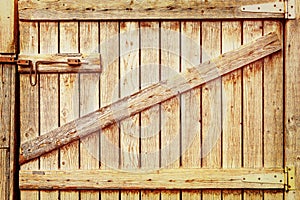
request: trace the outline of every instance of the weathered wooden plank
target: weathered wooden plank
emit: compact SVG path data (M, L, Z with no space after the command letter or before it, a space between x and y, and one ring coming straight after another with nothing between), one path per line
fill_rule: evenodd
M17 143L19 136L17 135L16 116L16 88L17 84L16 79L16 66L13 65L8 67L10 67L10 73L11 77L9 87L10 85L10 106L9 104L10 110L10 118L11 122L10 125L9 152L9 157L10 161L9 168L9 198L11 200L17 198L18 194L13 189L16 187L17 183L17 170L19 169L16 157L17 157L18 153L18 141Z
M221 123L222 106L221 87L221 77L214 80L203 85L202 90L202 143L202 154L201 156L202 160L202 167L207 168L220 168L221 166ZM209 60L210 58L215 57L220 54L221 50L221 22L202 22L202 61L205 62ZM202 199L221 199L221 190L206 190L202 192Z
M129 116L131 116L150 107L173 97L180 93L184 92L232 71L277 51L281 49L281 46L276 34L269 34L258 39L253 43L245 45L238 49L222 55L217 58L202 64L194 68L190 68L186 71L178 75L173 78L148 87L130 96L121 99L113 104L109 105L76 120L66 124L57 129L55 129L46 135L40 136L30 141L23 143L21 147L20 163L22 164L41 155L78 139L114 123Z
M9 198L9 162L9 154L7 149L0 149L0 185L0 194L1 198L6 199L8 200Z
M263 129L264 139L263 143L264 153L264 167L280 167L284 165L283 160L284 151L283 142L283 94L284 96L283 87L283 53L281 52L277 54L264 59L263 77L264 81L264 99L263 109L264 115L264 119ZM271 31L277 33L279 37L283 37L283 28L281 22L277 21L264 21L264 33ZM279 200L283 199L284 191L264 191L264 200Z
M298 1L296 3L296 20L288 20L286 24L286 28L285 45L286 48L285 53L285 67L284 71L285 77L285 99L284 103L285 111L284 119L285 137L285 165L294 165L296 168L296 184L297 190L285 193L285 199L293 200L297 200L300 195L300 129L300 107L299 109L300 101L300 59L299 55L300 43L300 5Z
M160 37L159 22L152 22L140 22L140 31L141 61L140 65L141 89L143 89L147 86L159 82L160 75L159 56L159 42ZM146 171L150 170L154 170L159 168L160 160L159 162L160 156L159 142L160 124L160 104L145 111L141 112L141 136L140 140L141 148L141 169ZM141 195L142 199L149 200L159 200L160 196L159 192L148 191L141 191Z
M24 55L22 54L18 56L19 60L30 60L35 70L37 66L37 72L40 73L84 73L82 72L89 73L101 73L101 61L100 54L96 53L89 53L91 54L83 53L63 53L59 54L55 53L56 54L42 54ZM30 73L30 67L25 65L19 65L18 70L19 73ZM80 59L80 65L68 65L68 59ZM55 46L55 43L53 43L49 46Z
M100 83L100 73L92 73L90 74L80 74L80 113L80 117L99 108L100 103L99 101ZM100 137L99 130L87 137L80 139L80 169L99 169L100 155ZM99 50L99 26L98 22L80 22L80 52L90 52L97 53ZM80 199L82 200L99 199L99 191L80 191Z
M0 18L0 28L0 53L16 53L17 51L17 23L15 23L16 19L16 17L17 1L13 0L6 0L1 2L0 13L1 13Z
M254 169L186 169L181 168L177 169L167 169L151 171L147 173L129 172L114 170L69 170L29 171L20 171L20 189L45 189L49 190L54 189L121 189L195 189L212 188L216 189L227 188L249 188L254 189L258 188L267 189L271 188L276 189L284 189L284 174L283 169L270 168ZM253 181L252 177L261 177L262 182L257 183ZM248 183L246 179L252 179ZM277 179L273 177L277 175Z
M180 110L180 97L176 96L166 101L161 104L161 167L166 168L179 168L180 166ZM169 78L180 73L180 21L167 21L161 23L161 79L164 80ZM174 199L180 199L180 191L176 190L177 191L161 191L161 200Z
M120 22L120 97L123 98L136 92L139 91L140 86L139 73L139 26L138 22L130 22ZM140 114L134 114L120 122L120 169L123 170L136 171L140 166ZM127 190L129 191L121 191L121 199L127 200L135 199L139 200L139 191Z
M13 121L12 120L13 118L11 110L13 105L11 105L12 97L14 89L12 87L16 86L13 84L12 79L14 75L15 74L11 74L15 71L12 69L16 66L4 64L1 64L0 67L0 93L2 97L0 100L0 134L1 132L0 139L0 148L9 148L11 131Z
M242 163L242 97L242 73L240 69L222 77L222 131L222 162L223 168L240 168ZM224 53L237 48L240 47L242 38L241 22L237 21L232 22L226 21L222 23L222 53ZM225 200L242 200L242 192L239 190L234 191L230 190L222 191L222 198Z
M201 165L201 134L200 136L201 122L201 108L200 104L201 100L201 88L199 87L192 90L181 95L181 145L182 167L187 168L199 168ZM183 71L190 67L197 65L201 61L200 56L200 42L201 36L200 31L201 23L198 21L194 21L192 22L181 22L181 65ZM201 198L201 191L197 190L187 191L182 191L182 199L186 199L195 200Z
M20 138L21 142L24 142L39 136L39 124L38 126L39 118L39 105L38 84L36 87L32 87L29 83L29 75L23 73L20 77ZM38 23L34 22L26 23L20 22L20 52L25 53L38 54ZM21 191L20 196L22 200L39 200L39 191ZM22 166L21 165L21 170L39 170L39 160L35 160Z
M211 19L246 18L284 18L284 13L271 13L265 12L261 13L241 12L241 6L258 3L266 2L266 0L262 1L255 0L243 1L218 1L206 2L192 1L186 2L173 0L159 1L129 1L125 0L119 1L100 0L96 1L90 0L85 1L77 0L74 1L66 0L40 1L34 0L21 0L19 3L20 20L92 20L105 19L109 20L150 19Z
M243 149L244 167L253 168L258 168L263 166L263 127L263 113L262 109L263 95L262 73L263 61L258 61L246 66L243 70ZM243 24L243 42L246 43L252 40L261 36L263 32L263 26L262 21L245 21ZM263 192L260 190L254 191L246 190L244 193L244 199L263 199Z
M60 77L60 124L61 126L79 117L79 74L61 74ZM78 35L78 22L60 22L60 51L63 53L78 53L78 46L79 42ZM79 141L74 141L60 149L60 169L65 170L75 170L79 168ZM60 194L60 200L68 200L70 199L75 200L79 199L79 192L75 191L61 191ZM77 126L81 126L78 123Z
M119 22L100 22L100 51L102 55L102 60L103 72L101 73L100 84L100 90L101 106L103 107L108 105L115 101L119 98L119 33ZM118 124L113 124L101 130L100 138L101 142L100 156L101 162L101 169L118 169L119 167L119 128ZM101 191L101 200L112 200L119 199L119 191L113 190L108 191Z
M58 74L41 74L39 77L40 109L40 129L41 135L47 133L52 129L58 127L59 123L58 114L57 115L58 109L59 88L58 85ZM40 53L57 53L58 49L58 23L54 22L50 23L46 22L44 23L40 23ZM40 170L57 170L59 166L58 165L58 152L57 150L47 154L43 155L40 159ZM53 199L58 198L58 191L40 191L40 197L42 200L47 199ZM29 84L29 82L26 83Z

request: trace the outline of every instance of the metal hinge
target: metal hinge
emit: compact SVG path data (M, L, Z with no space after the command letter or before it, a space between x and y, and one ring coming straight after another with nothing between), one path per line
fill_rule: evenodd
M295 167L293 166L289 166L285 167L285 190L288 191L295 190L296 188L296 184L295 179L296 181L295 174Z
M275 184L284 185L285 178L283 173L274 173L272 174L251 174L243 176L242 179L243 182L254 183L271 184Z
M285 18L288 19L295 19L296 17L296 8L295 4L296 0L287 0L283 2L280 2L266 3L250 5L242 6L241 9L242 12L250 12L263 13L261 12L272 13L285 14Z

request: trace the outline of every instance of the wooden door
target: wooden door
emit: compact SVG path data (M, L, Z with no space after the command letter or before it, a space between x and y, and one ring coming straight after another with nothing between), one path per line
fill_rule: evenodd
M23 164L20 170L21 199L39 200L50 199L189 199L284 199L284 149L283 120L284 72L282 51L276 51L270 55L228 73L214 72L218 77L203 77L204 83L196 87L192 86L174 97L164 100L148 109L126 114L129 110L123 110L128 117L119 121L119 115L111 116L116 122L100 130L95 130L86 137L79 138L59 148ZM283 49L284 28L283 23L284 13L250 13L241 11L242 2L236 1L224 2L168 1L164 2L142 1L101 2L63 1L19 1L20 25L20 58L32 61L31 75L28 66L19 66L20 92L20 122L21 144L28 142L70 122L79 130L82 126L82 121L72 121L145 89L149 85L177 77L179 82L186 80L180 73L192 67L207 62L220 55L238 48L272 32L276 33ZM81 67L73 66L66 60L73 56L83 62L87 57L87 64ZM99 54L98 61L88 59ZM55 63L58 56L65 63ZM110 109L118 111L119 107L111 106ZM247 4L255 4L259 1L248 1ZM37 61L43 61L37 67Z

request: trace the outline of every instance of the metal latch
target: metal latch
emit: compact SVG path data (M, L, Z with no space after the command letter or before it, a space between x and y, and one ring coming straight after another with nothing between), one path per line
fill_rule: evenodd
M3 56L5 55L2 56L1 54L0 59L0 64L11 64L16 63L15 56L9 55L11 56L5 56L7 55Z
M295 19L296 15L295 2L295 0L287 0L283 2L280 2L266 3L250 5L242 6L241 9L242 12L252 12L261 13L263 12L268 13L272 13L285 14L285 18L288 19Z
M285 187L286 191L288 191L295 190L296 188L296 184L295 179L296 181L295 174L295 167L293 166L288 166L286 167L285 168Z
M20 66L25 67L29 67L30 69L30 77L29 75L30 83L33 87L34 86L37 84L37 73L39 66L40 65L44 64L48 65L59 64L67 64L71 66L77 66L81 65L81 63L80 59L72 58L71 59L67 59L67 61L36 61L34 65L33 66L33 62L30 60L18 60L17 63ZM33 79L33 75L34 73L34 77Z

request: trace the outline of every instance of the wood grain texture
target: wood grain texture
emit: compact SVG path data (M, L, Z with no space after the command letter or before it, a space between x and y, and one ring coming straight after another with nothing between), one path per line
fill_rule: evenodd
M138 91L140 86L139 71L139 26L138 22L120 22L120 97L123 98L129 95ZM135 171L140 167L140 114L135 114L126 119L120 122L120 170ZM127 199L139 199L139 191L121 191L121 198L126 200ZM129 112L126 109L125 112Z
M286 26L286 30L285 45L286 49L285 54L285 89L285 103L284 101L285 111L284 125L285 131L285 165L294 165L296 168L296 184L297 190L285 193L285 199L297 200L300 195L300 129L300 111L299 107L300 103L300 82L299 78L300 72L300 59L299 55L300 43L300 6L299 2L296 2L296 14L297 12L296 20L291 20L287 21Z
M246 18L284 18L284 13L261 13L241 12L241 6L271 1L267 0L260 1L253 0L245 2L235 1L220 1L222 0L208 2L206 1L178 1L174 0L158 1L129 1L125 0L112 2L108 0L97 1L89 0L83 2L79 0L72 1L68 0L40 1L31 0L21 0L19 4L20 20L53 20L57 19L62 20L93 20L104 19L113 20L154 19L211 19Z
M147 86L159 82L160 75L159 56L159 42L160 37L159 22L140 22L140 57L141 55L140 66L141 88L142 90ZM160 164L159 133L160 135L160 105L157 105L145 111L141 112L140 116L141 118L141 135L140 139L141 151L141 170L146 172L158 169ZM143 199L148 200L159 200L160 196L158 191L155 192L147 190L149 191L141 191L141 195Z
M212 188L216 189L227 188L250 188L255 189L259 188L266 189L283 189L284 185L283 181L284 176L283 169L277 168L245 169L247 168L235 169L188 169L179 168L175 169L165 169L153 171L146 173L135 173L123 171L111 170L72 170L28 171L21 171L20 176L20 189L45 189L49 190L54 189L125 189L135 189L135 191L128 192L121 194L126 198L130 197L135 199L139 189L169 189L168 191L161 194L162 198L172 198L177 197L176 189L203 189ZM261 177L262 182L258 183L253 181L253 177ZM276 174L277 178L273 178Z
M246 66L243 70L243 149L244 167L258 168L263 166L263 113L262 107L263 99L263 82L262 75L263 61L258 61ZM260 37L263 33L263 26L262 21L245 21L243 24L243 42L246 43L256 38ZM258 200L263 198L263 192L258 190L259 191L254 191L246 190L244 193L245 200L250 199L258 199Z
M99 108L100 102L99 103L100 81L100 73L90 73L88 74L80 74L80 98L79 96L80 102L80 117ZM100 157L100 138L99 131L98 131L80 140L80 169L99 169ZM99 26L98 22L80 22L80 52L87 52L98 53L99 42ZM99 199L99 191L81 191L80 194L80 199L82 200Z
M101 106L104 107L110 104L118 99L119 95L119 22L100 22L100 51L102 55L102 62L103 70L101 74L100 85L100 90ZM119 124L113 124L101 130L100 139L101 137L101 150L100 148L101 169L118 169L119 167L120 156L119 151ZM114 200L119 198L119 191L115 190L108 191L101 191L101 200Z
M60 124L61 126L79 117L79 74L61 74L60 77ZM78 53L78 22L60 22L60 49L61 53ZM79 141L75 141L65 146L60 149L60 169L79 169ZM79 199L79 193L76 191L60 191L60 198L64 200L75 199L73 200ZM75 126L79 126L78 124Z
M0 20L1 27L0 30L0 41L2 41L0 44L0 53L16 53L17 51L17 22L16 24L17 1L13 0L6 0L1 2L0 13L1 13Z
M201 126L201 115L200 117L201 109L200 103L201 101L201 88L199 87L192 90L181 95L181 135L182 167L187 168L197 168L201 167L201 136L200 132ZM201 23L197 21L191 22L181 22L181 65L183 71L190 67L197 65L197 63L200 63L200 39L201 35L200 31ZM201 191L193 190L195 191L182 191L182 199L200 199L201 195Z
M264 59L263 77L264 81L263 83L264 91L264 102L263 106L264 118L263 130L264 138L263 144L264 148L264 167L279 167L284 166L283 159L284 152L283 141L283 97L284 93L283 88L283 52L280 52L269 57ZM264 34L270 31L277 33L280 38L283 37L283 29L281 22L277 21L264 21ZM283 199L283 191L278 191L264 191L264 200L271 200L276 199L280 200Z
M29 82L29 75L20 75L20 138L21 142L24 142L34 138L39 135L39 104L38 87L32 87ZM27 53L38 54L38 23L34 22L26 23L20 22L20 52ZM20 196L22 200L39 200L39 191L21 191ZM39 162L37 159L22 166L20 170L39 170Z
M222 77L222 128L223 130L222 135L222 162L223 168L240 168L242 163L242 72L240 69ZM239 48L241 44L242 37L241 22L237 21L232 22L226 21L222 23L222 53L228 52L228 51ZM241 200L242 196L242 192L240 190L232 191L222 191L222 196L224 200Z
M10 137L12 133L13 129L12 129L14 121L13 104L12 104L14 92L15 83L13 82L15 73L14 75L15 69L14 71L15 65L0 64L0 95L1 93L2 97L0 100L0 134L1 132L0 139L0 148L9 148L10 144Z
M161 168L180 168L180 102L180 96L175 96L175 97L166 101L161 104ZM161 75L162 81L176 75L180 72L180 58L179 60L180 52L180 22L176 21L172 22L162 22L161 25ZM161 200L174 199L180 199L180 191L161 191Z
M9 193L11 192L9 189L9 159L10 161L8 150L6 149L0 149L0 162L1 166L0 171L0 196L5 199L9 199Z
M58 113L59 98L58 74L41 74L39 77L39 87L40 111L40 134L42 135L54 128L57 128L59 124ZM58 24L54 22L53 23L49 23L40 23L40 53L57 53L58 49ZM59 166L58 165L58 152L57 150L45 155L40 158L40 170L57 170ZM59 194L57 191L41 191L40 195L40 199L54 199L58 198Z
M202 156L201 154L202 162L202 167L207 168L220 168L222 164L221 149L221 113L222 106L221 87L221 77L214 80L203 85L202 90ZM211 58L220 55L221 51L221 22L202 22L202 61L205 62ZM221 199L221 190L208 190L202 192L202 199Z
M17 172L19 168L18 166L19 166L17 162L17 157L19 145L17 141L18 141L19 135L17 134L18 130L16 124L16 117L17 109L16 105L17 99L17 95L16 91L17 83L16 66L14 65L10 65L9 68L9 73L11 77L10 79L10 83L8 83L10 90L9 99L10 97L10 103L8 107L10 108L9 112L10 112L10 124L9 145L9 184L9 199L11 200L15 199L18 195L18 193L13 190L16 187L17 183Z
M202 64L197 67L188 70L172 78L153 85L120 100L111 105L102 108L96 111L69 123L61 127L50 132L46 135L40 136L31 141L25 142L21 146L20 164L39 156L46 152L48 152L78 139L91 133L114 123L119 120L135 114L161 102L165 101L181 93L214 79L231 71L239 68L256 60L264 57L281 49L280 43L275 33L270 35L262 37L253 43L244 46L238 49L222 55L217 58ZM45 143L48 145L41 145Z

